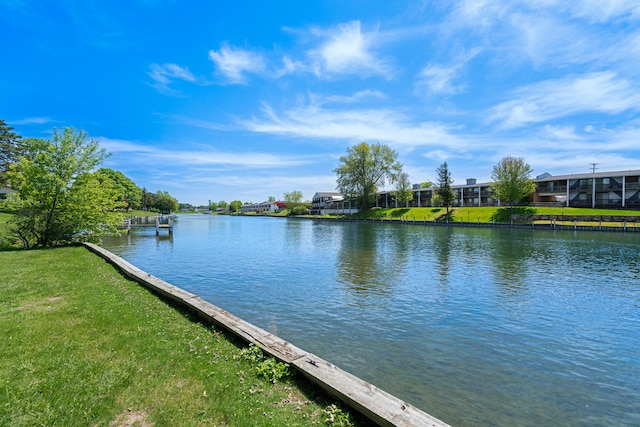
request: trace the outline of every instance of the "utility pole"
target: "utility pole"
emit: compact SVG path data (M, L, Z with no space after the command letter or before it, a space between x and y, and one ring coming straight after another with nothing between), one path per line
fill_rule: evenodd
M592 208L596 208L596 180L597 179L593 178L591 179L592 183ZM595 167L599 164L597 163L590 163L590 164L592 168L592 172L594 175L597 168Z

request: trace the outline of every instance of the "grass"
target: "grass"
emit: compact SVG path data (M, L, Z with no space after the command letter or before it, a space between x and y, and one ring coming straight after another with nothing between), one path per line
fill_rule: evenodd
M548 208L526 207L516 207L512 209L502 207L459 207L450 209L450 222L472 222L491 223L495 217L496 222L509 222L509 216L513 213L524 213L546 215L585 216L606 216L610 215L617 216L640 216L640 211L604 209L574 208ZM428 208L375 208L353 215L353 218L368 219L422 221L444 221L446 217L446 209L442 207ZM598 225L598 223L588 222L578 222L579 225ZM557 224L573 224L573 222L564 222L558 221ZM621 223L607 223L611 225L621 226Z
M195 425L262 426L285 425L290 426L337 425L330 415L336 413L334 403L309 384L272 362L266 367L244 356L247 346L222 332L199 322L118 273L112 266L82 247L68 247L49 250L0 252L2 283L0 293L0 425L22 426L41 425L101 425L105 426L148 425L190 426ZM353 419L349 416L339 425L352 425ZM273 374L265 375L259 370L279 373L275 383Z

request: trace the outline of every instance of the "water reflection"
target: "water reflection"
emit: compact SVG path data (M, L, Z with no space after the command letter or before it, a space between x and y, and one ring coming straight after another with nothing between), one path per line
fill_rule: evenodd
M368 224L358 224L352 227L344 228L338 253L338 281L355 294L365 299L369 294L384 294L389 292L389 280L391 275L378 253L378 241L380 237Z
M495 284L500 286L502 291L509 295L516 295L526 290L528 285L525 281L528 273L528 266L534 250L533 244L534 240L531 235L527 235L519 230L519 232L514 234L511 230L500 230L493 240L489 253L492 259L492 264Z
M439 283L441 290L446 290L448 284L450 272L450 256L452 248L452 229L448 227L436 230L435 237L431 240L434 254L435 254L437 260L436 269L439 279Z

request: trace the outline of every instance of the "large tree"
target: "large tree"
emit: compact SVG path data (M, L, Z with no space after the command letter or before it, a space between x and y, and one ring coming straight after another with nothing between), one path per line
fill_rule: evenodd
M303 192L295 190L291 192L284 193L283 198L287 205L288 215L302 215L306 213L307 207L303 201Z
M394 191L394 195L400 207L406 207L411 200L413 200L413 191L409 179L409 175L405 172L400 172L397 176L395 182L396 182L396 186Z
M21 136L13 132L14 128L6 124L5 120L0 120L0 185L5 185L7 180L7 172L9 171L10 165L18 162L20 158L24 153L24 146L21 142Z
M453 202L455 195L451 187L453 180L449 171L447 162L445 162L439 166L436 171L437 177L437 181L436 185L435 192L439 200L446 208L447 217L449 213L449 209Z
M102 182L92 170L107 157L106 150L100 149L97 142L89 139L84 131L71 128L66 128L61 131L54 129L52 140L34 139L24 139L23 143L28 155L22 157L18 163L12 165L8 177L12 186L17 192L10 202L17 213L11 221L11 228L16 237L27 247L44 247L84 240L94 240L103 235L117 232L117 225L122 224L122 217L114 211L121 206L116 188L108 182Z
M157 191L155 194L153 207L159 211L165 213L170 213L178 210L179 206L178 200L165 191Z
M347 150L347 155L340 157L340 166L334 170L337 176L337 189L348 199L355 198L360 208L364 211L371 204L375 202L377 196L378 186L384 185L386 181L393 182L402 170L402 164L397 160L398 154L386 145L380 144L369 144L363 142Z
M242 202L239 200L235 200L229 203L229 210L233 212L240 212L242 206Z
M492 176L493 183L491 186L493 194L504 203L510 205L519 204L531 194L535 191L535 182L530 176L532 172L530 165L525 162L524 158L518 158L510 156L506 156L497 164L493 167Z
M127 210L129 209L142 207L143 191L144 190L139 187L130 179L121 172L106 168L101 168L96 173L101 177L110 180L114 187L116 187L120 194Z

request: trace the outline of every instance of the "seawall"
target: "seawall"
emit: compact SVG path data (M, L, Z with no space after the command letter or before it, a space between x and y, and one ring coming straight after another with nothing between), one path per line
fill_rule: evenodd
M378 425L387 426L422 426L443 427L447 424L408 403L347 372L314 354L309 353L270 333L245 321L197 296L149 274L107 250L91 243L82 244L112 264L124 274L162 297L198 315L202 320L223 328L249 343L253 343L259 346L267 353L280 360L293 366L309 380L316 384L333 396L364 415Z

